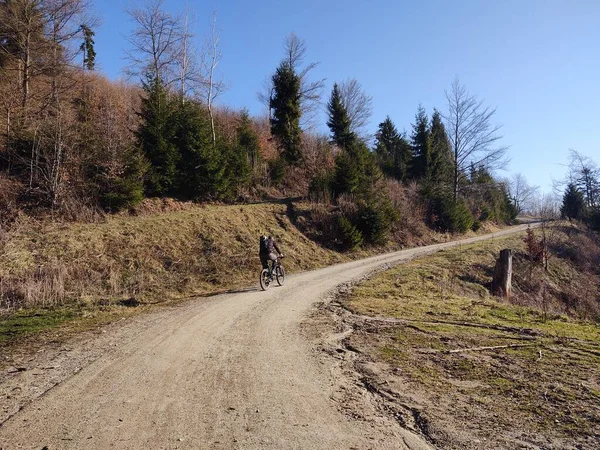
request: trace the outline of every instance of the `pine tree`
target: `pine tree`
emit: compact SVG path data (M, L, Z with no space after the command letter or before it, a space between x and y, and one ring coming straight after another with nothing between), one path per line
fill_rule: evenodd
M236 130L236 139L233 145L222 143L222 156L226 162L226 169L224 174L228 181L228 188L224 191L223 196L225 199L232 200L238 195L239 189L249 184L251 180L253 170L258 161L259 155L259 150L258 137L252 126L248 112L244 110L241 115L241 120Z
M254 170L258 163L260 155L259 152L259 143L257 134L253 128L251 119L247 110L243 110L241 116L239 125L237 128L237 144L247 156L248 161L252 170Z
M180 158L180 154L173 143L175 127L173 122L174 118L173 102L169 100L166 89L158 78L150 78L142 85L146 95L142 99L141 111L139 115L141 122L140 126L136 133L138 144L150 164L146 179L146 194L153 196L167 195L175 186L177 171L177 164Z
M435 109L432 116L430 133L429 137L430 141L431 160L429 178L432 183L438 186L451 184L453 171L453 159L451 147L440 113Z
M301 81L299 76L295 72L291 64L287 61L283 61L277 69L272 79L273 83L273 94L270 100L270 107L272 111L271 126L271 132L278 142L281 151L281 155L286 163L292 165L296 165L302 160L301 145L301 135L300 120L301 114L300 95Z
M176 193L183 198L196 201L221 198L229 190L229 180L225 173L226 169L226 161L222 154L223 150L222 146L213 146L210 121L204 108L199 103L192 101L177 102L179 106L177 111L175 133L173 140L180 156L177 162L177 180Z
M352 145L356 138L355 134L351 130L351 125L347 110L343 103L338 85L335 83L333 88L330 99L327 106L328 114L328 119L327 124L331 131L331 143L343 148L347 148Z
M134 207L143 200L144 194L144 176L150 166L144 156L138 148L134 147L125 148L119 156L120 161L122 165L122 170L117 174L108 172L105 167L100 168L101 170L92 177L96 182L99 195L100 204L105 210L113 212Z
M585 212L585 202L584 195L573 183L569 183L563 197L563 203L561 207L561 215L569 220L569 221L582 219Z
M378 168L374 156L369 150L365 143L357 139L348 147L338 154L333 178L333 184L332 188L334 195L338 196L345 193L352 194L364 199L371 197L378 181L381 179L381 173Z
M391 119L388 115L385 120L380 124L376 136L375 151L382 169L386 174L402 181L406 180L411 157L411 149L409 144L404 136L400 135Z
M424 108L420 105L418 111L415 117L415 122L413 125L413 131L411 135L411 145L413 153L413 157L411 167L411 177L415 179L425 179L430 175L431 169L431 152L429 134L429 130L428 117Z
M96 54L94 45L95 43L93 38L95 34L86 24L81 25L81 30L83 34L83 42L80 47L80 49L83 53L83 67L89 69L87 70L93 71L95 67L95 62Z

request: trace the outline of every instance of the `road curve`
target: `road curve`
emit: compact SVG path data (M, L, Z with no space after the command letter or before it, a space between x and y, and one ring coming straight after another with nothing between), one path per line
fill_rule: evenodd
M274 287L267 292L249 291L195 300L161 313L158 320L152 314L141 319L138 331L125 338L116 350L106 353L26 406L0 426L0 449L175 449L431 449L425 441L385 417L378 422L354 420L343 414L332 398L341 380L333 380L336 374L314 356L314 345L300 334L300 325L317 302L342 283L352 281L385 264L393 264L453 246L489 239L492 234L465 240L406 250L290 276L283 287ZM497 236L523 231L528 224L493 233Z

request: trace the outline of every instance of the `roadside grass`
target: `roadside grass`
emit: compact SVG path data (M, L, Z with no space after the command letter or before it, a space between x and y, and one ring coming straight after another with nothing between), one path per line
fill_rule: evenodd
M155 200L145 202L134 215L109 216L96 223L47 223L22 216L9 232L0 235L0 346L21 342L24 337L47 330L68 334L65 330L85 329L161 305L167 305L195 297L246 288L256 284L260 265L257 254L258 236L263 233L274 235L286 257L284 265L288 273L310 270L387 251L397 250L399 245L392 241L384 248L368 248L349 253L340 253L323 246L328 241L319 228L331 212L329 206L308 202L280 202L243 205L197 205ZM431 232L420 237L422 243L446 241L451 237Z
M74 310L70 308L58 308L51 310L34 310L20 311L12 315L4 320L0 321L0 344L6 341L16 338L20 335L32 333L55 328L75 318L76 314Z
M115 318L146 310L152 305L165 305L194 297L243 288L256 284L260 267L258 256L258 237L262 232L274 235L286 257L284 264L289 274L349 260L349 256L324 249L301 233L289 220L286 204L266 203L240 206L194 206L184 210L137 216L111 216L101 223L43 224L27 221L4 235L0 243L0 347L18 341L27 335L47 330L75 330L109 322Z
M349 338L352 345L381 363L387 368L385 384L404 386L397 394L407 402L417 396L430 422L439 423L438 434L432 426L432 439L445 448L480 448L472 443L485 438L491 448L514 448L514 439L547 444L553 439L556 446L576 443L584 448L595 448L600 442L600 329L598 322L581 320L574 314L558 311L544 311L518 290L518 275L514 298L509 301L490 296L488 289L497 255L503 247L523 251L522 234L448 250L416 260L379 274L357 286L341 303L371 326L367 332L360 330ZM580 276L568 261L557 258L551 262L551 277L558 279L556 289ZM408 383L410 393L402 392ZM447 429L461 429L453 434ZM481 349L499 346L504 348Z

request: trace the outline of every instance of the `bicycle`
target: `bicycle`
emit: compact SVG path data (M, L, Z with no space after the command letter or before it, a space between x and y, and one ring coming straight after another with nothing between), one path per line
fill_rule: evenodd
M282 256L274 261L273 262L271 268L261 269L260 276L259 280L261 289L264 291L268 289L275 279L280 287L285 283L285 271L279 260L284 257Z

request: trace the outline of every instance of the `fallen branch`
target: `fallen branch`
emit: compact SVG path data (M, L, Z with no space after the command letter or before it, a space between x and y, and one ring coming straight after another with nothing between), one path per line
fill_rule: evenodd
M507 345L490 346L482 347L468 348L449 350L444 353L459 353L471 351L479 351L492 350L510 348L530 347L538 344L511 344Z

